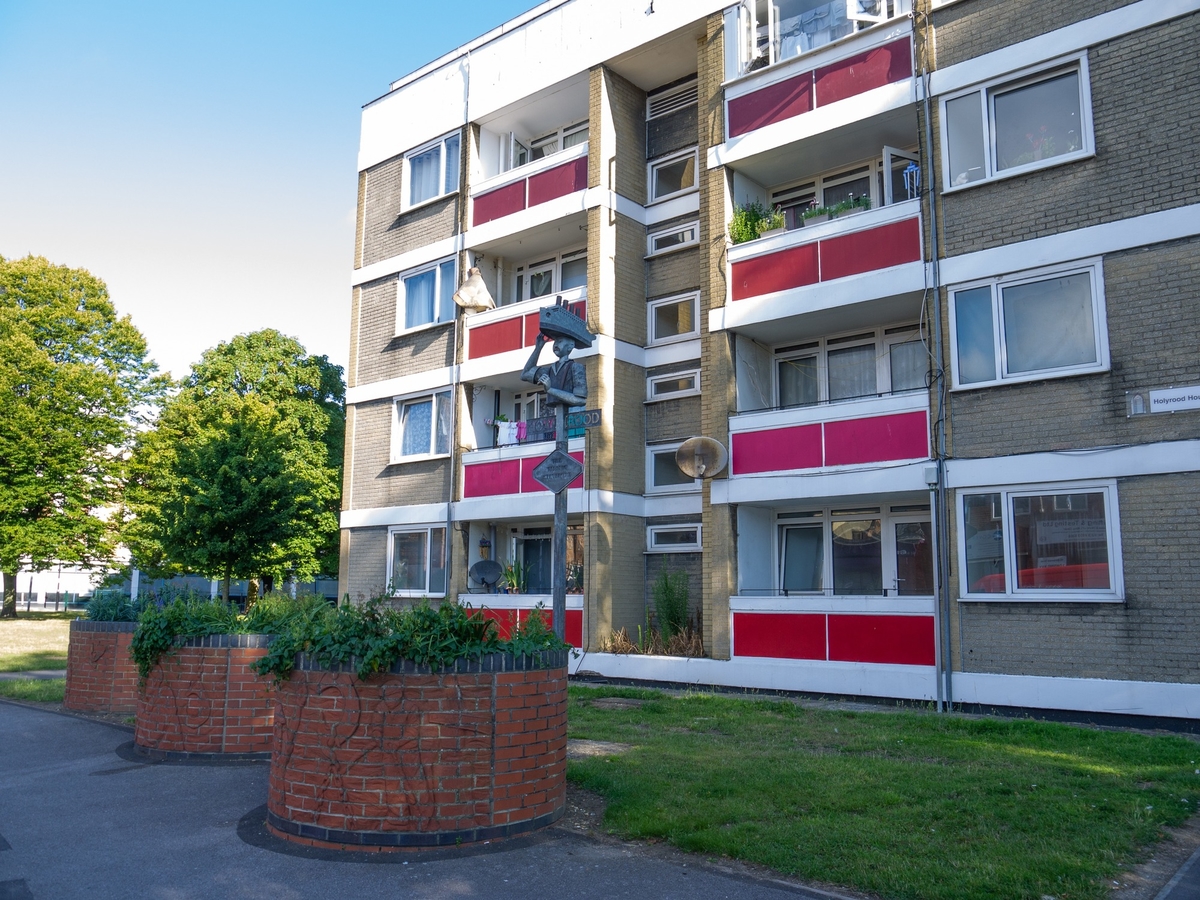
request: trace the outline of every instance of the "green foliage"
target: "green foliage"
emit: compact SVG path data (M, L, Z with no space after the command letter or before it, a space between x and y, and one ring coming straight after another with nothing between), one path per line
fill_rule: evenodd
M278 634L263 659L256 666L260 675L272 674L281 681L289 676L298 653L308 653L323 667L353 665L360 680L389 669L401 659L435 668L448 665L461 658L478 658L494 652L530 653L567 648L546 626L540 615L531 615L507 642L499 640L493 622L484 618L481 612L447 600L434 609L427 600L400 610L386 605L378 598L361 605L345 605L313 615L291 620L289 629Z
M518 559L504 565L500 580L500 585L506 588L512 593L525 593L527 589L528 574L525 566Z
M806 220L824 216L835 218L842 213L857 209L869 209L871 205L870 196L865 194L857 197L851 197L830 207L824 206L813 206L805 210L802 214L802 218Z
M96 591L86 606L86 617L93 621L128 622L137 621L149 599L144 595L134 599L117 591Z
M65 692L65 679L28 679L0 680L0 697L18 701L48 703L60 703L64 700Z
M769 208L757 201L742 205L735 205L733 217L729 224L730 238L734 244L755 240L765 231L784 227L784 216L780 207Z
M15 573L22 564L38 570L59 562L101 567L110 560L115 541L114 519L101 519L95 512L117 502L123 475L123 452L129 445L135 428L166 388L166 380L155 375L155 364L147 358L146 341L127 317L118 317L103 282L84 270L53 265L44 258L30 256L19 260L0 259L0 461L0 572L6 573L4 615L15 615Z
M657 623L665 641L669 641L673 635L681 633L687 625L689 596L688 579L686 572L680 570L668 571L664 565L652 587Z

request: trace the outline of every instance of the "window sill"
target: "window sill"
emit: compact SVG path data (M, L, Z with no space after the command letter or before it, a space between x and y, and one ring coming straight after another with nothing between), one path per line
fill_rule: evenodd
M957 598L959 603L1030 603L1083 604L1123 604L1126 599L1122 596L1065 596L1053 594L1040 593L1035 595L1017 595L1003 594L962 596Z
M650 209L665 202L692 194L697 194L699 190L698 186L684 190L664 195L651 199L646 203L646 208Z
M411 205L402 205L400 215L405 215L411 212L421 210L447 198L456 197L460 191L453 191L430 198Z
M437 454L431 453L392 458L389 462L389 467L418 462L424 462L432 460L449 459L450 453L443 453Z
M952 393L964 392L971 390L993 388L1016 384L1026 384L1032 382L1107 373L1111 369L1107 361L1102 364L1084 368L1056 369L1042 370L1037 372L1008 377L997 380L964 384L954 383L951 388Z
M672 393L666 396L661 396L644 400L642 404L648 405L667 401L696 396L701 396L701 390L691 390Z
M647 260L657 258L679 252L685 250L695 248L699 246L699 242L691 242L691 243L676 245L669 248L646 254L643 258Z
M1006 170L988 177L968 182L964 184L943 186L942 196L951 195L974 188L1068 164L1095 157L1095 150L1084 150Z
M406 329L397 329L393 337L397 338L404 337L437 328L454 324L452 319L447 321L426 323Z
M665 346L698 339L700 335L698 331L688 333L655 340L650 342L646 346L647 349Z

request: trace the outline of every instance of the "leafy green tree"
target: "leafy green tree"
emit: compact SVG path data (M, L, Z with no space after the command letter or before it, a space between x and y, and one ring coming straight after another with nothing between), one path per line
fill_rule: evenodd
M340 369L323 357L309 357L299 343L271 329L237 337L206 352L174 397L165 404L156 428L141 436L131 462L132 478L128 493L132 515L124 535L138 565L159 576L186 570L222 580L225 598L232 579L291 574L302 579L336 569L344 422L344 392Z
M111 559L115 538L114 517L104 515L118 501L123 472L123 455L135 429L167 385L147 356L146 341L127 316L118 318L103 282L86 271L52 264L41 256L15 260L0 259L0 570L4 577L3 617L16 616L16 573L23 563L37 571L59 562L90 566L106 565Z

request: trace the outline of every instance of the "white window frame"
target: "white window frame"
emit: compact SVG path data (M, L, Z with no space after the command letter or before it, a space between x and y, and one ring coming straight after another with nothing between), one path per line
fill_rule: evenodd
M940 148L944 193L954 192L1093 156L1095 152L1089 69L1086 51L1040 64L1034 67L976 84L939 98ZM1081 135L1081 147L1074 151L999 170L996 155L996 135L994 97L1007 91L1029 86L1066 73L1073 69L1078 73ZM946 103L975 93L979 93L984 145L984 175L980 178L959 184L952 184Z
M688 149L673 153L648 162L647 169L648 206L671 199L693 193L698 192L701 173L699 166L699 155L697 145ZM654 195L655 178L657 170L681 161L689 157L693 159L694 182L692 186L658 196Z
M647 527L647 537L646 552L655 554L670 553L697 552L702 550L702 526L699 522L692 524L652 525ZM658 534L670 532L680 532L683 531L694 531L696 535L695 542L675 543L656 547L655 540Z
M425 393L395 397L392 403L392 426L390 464L394 465L432 459L447 458L454 440L454 424L452 418L450 424L451 432L449 436L448 446L446 452L437 452L436 447L438 397L445 397L444 402L450 405L450 415L454 414L450 388L445 388ZM403 439L403 411L406 406L413 405L426 401L431 401L431 419L429 441L429 452L402 455Z
M693 339L699 337L699 292L690 292L652 300L647 305L647 346L658 346ZM691 331L659 338L655 334L655 312L659 307L671 305L680 305L688 301L692 302L692 310L694 327Z
M949 288L949 331L951 340L952 388L964 390L1108 371L1110 364L1102 258L1096 257L1071 264L1048 267L954 285ZM1086 273L1090 275L1094 340L1097 362L1011 374L1007 374L1007 353L1003 325L1002 288L1052 279L1062 276ZM956 294L990 285L992 304L993 347L997 377L991 380L963 383L960 378L957 323Z
M456 192L461 188L461 164L463 149L462 130L456 130L404 153L401 204L402 213L419 208ZM416 202L411 202L411 159L435 148L440 148L439 157L440 192L435 195ZM446 168L446 142L454 138L458 139L459 165L455 172L453 185L448 183Z
M1056 482L1032 484L959 488L954 500L959 580L959 600L975 602L1033 602L1116 603L1124 601L1123 560L1117 486L1116 480L1098 480L1083 482ZM1104 498L1110 588L1018 588L1017 581L1012 503L1015 497L1052 494L1079 494L1102 493ZM966 581L967 566L964 497L977 494L1000 493L1000 513L1005 582L1005 592L972 593Z
M879 0L881 12L874 14L862 12L859 8L859 0L844 0L847 20L856 25L848 34L828 40L807 49L781 57L779 51L781 40L779 33L780 25L773 3L766 3L766 20L758 19L756 0L743 0L738 13L741 74L746 74L755 59L766 55L768 66L817 52L831 44L846 40L864 29L911 14L913 0ZM759 28L765 28L764 41L760 44L758 33Z
M560 127L531 139L525 144L521 142L523 146L527 146L528 152L527 158L531 162L553 156L567 149L564 145L566 139L583 131L589 131L589 120L585 119L565 126ZM538 157L534 157L534 151L552 141L556 142L557 149L544 153ZM586 143L586 140L580 143Z
M432 545L432 532L440 530L443 534L443 552L448 558L449 550L445 524L422 526L390 526L388 530L386 565L386 590L389 596L395 597L432 598L446 597L449 584L449 558L443 559L443 565L447 587L440 593L429 591L430 580L433 570L432 561L430 557ZM396 590L392 588L394 552L394 546L397 534L426 533L425 554L425 590Z
M646 258L650 258L664 255L699 245L699 220L694 221L653 232L647 236L647 251ZM656 241L666 236L679 234L685 235L685 239L681 243L672 244L662 249L656 248ZM686 237L689 231L692 236Z
M891 388L890 349L892 345L907 343L922 336L919 322L876 327L870 331L857 331L844 334L827 335L787 350L775 348L772 355L772 400L775 408L783 408L780 395L779 364L785 360L812 356L816 358L818 373L818 397L815 405L852 402L857 400L900 393ZM876 393L857 397L830 399L829 392L828 355L830 350L870 345L876 348ZM915 392L926 388L905 389L904 393ZM801 405L787 407L796 409Z
M446 263L453 262L452 286L457 290L458 274L457 257L447 257L401 273L398 277L397 284L396 317L395 337L453 322L455 317L456 304L449 303L446 309L442 309L442 298L444 273L441 267ZM433 320L409 327L405 326L407 307L406 280L422 275L431 271L435 273Z
M654 457L668 452L673 456L683 442L647 445L646 451L645 491L646 495L657 494L669 494L688 493L700 491L702 486L702 478L696 478L690 484L654 485Z
M524 302L534 299L543 300L565 291L562 285L562 273L563 265L581 258L586 260L587 246L550 255L542 254L535 258L521 263L513 268L512 293L512 301L500 305ZM530 296L527 286L523 287L521 279L527 279L531 272L549 271L552 275L552 288L546 293L535 298ZM582 290L586 297L586 283ZM572 287L571 292L581 289Z
M654 403L684 397L701 395L701 370L697 368L647 377L647 396L646 403ZM693 378L695 386L690 389L678 389L663 393L656 394L654 388L657 383L673 381L689 376Z

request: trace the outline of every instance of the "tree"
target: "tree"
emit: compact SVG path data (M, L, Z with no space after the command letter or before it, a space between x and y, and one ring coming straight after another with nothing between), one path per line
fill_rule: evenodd
M225 598L232 579L265 575L305 578L336 569L342 455L344 439L344 392L340 369L323 357L309 357L299 343L271 329L239 336L206 352L174 397L165 404L156 429L141 436L131 462L132 478L128 494L131 517L125 536L138 565L157 575L188 571L222 580Z
M108 563L114 546L115 522L103 514L119 500L124 455L134 431L165 388L165 379L155 375L156 366L147 357L146 341L127 316L118 318L103 282L84 270L53 265L43 257L9 261L0 256L0 461L0 570L4 577L3 617L16 616L16 574L23 563L37 571L59 562L90 566Z

